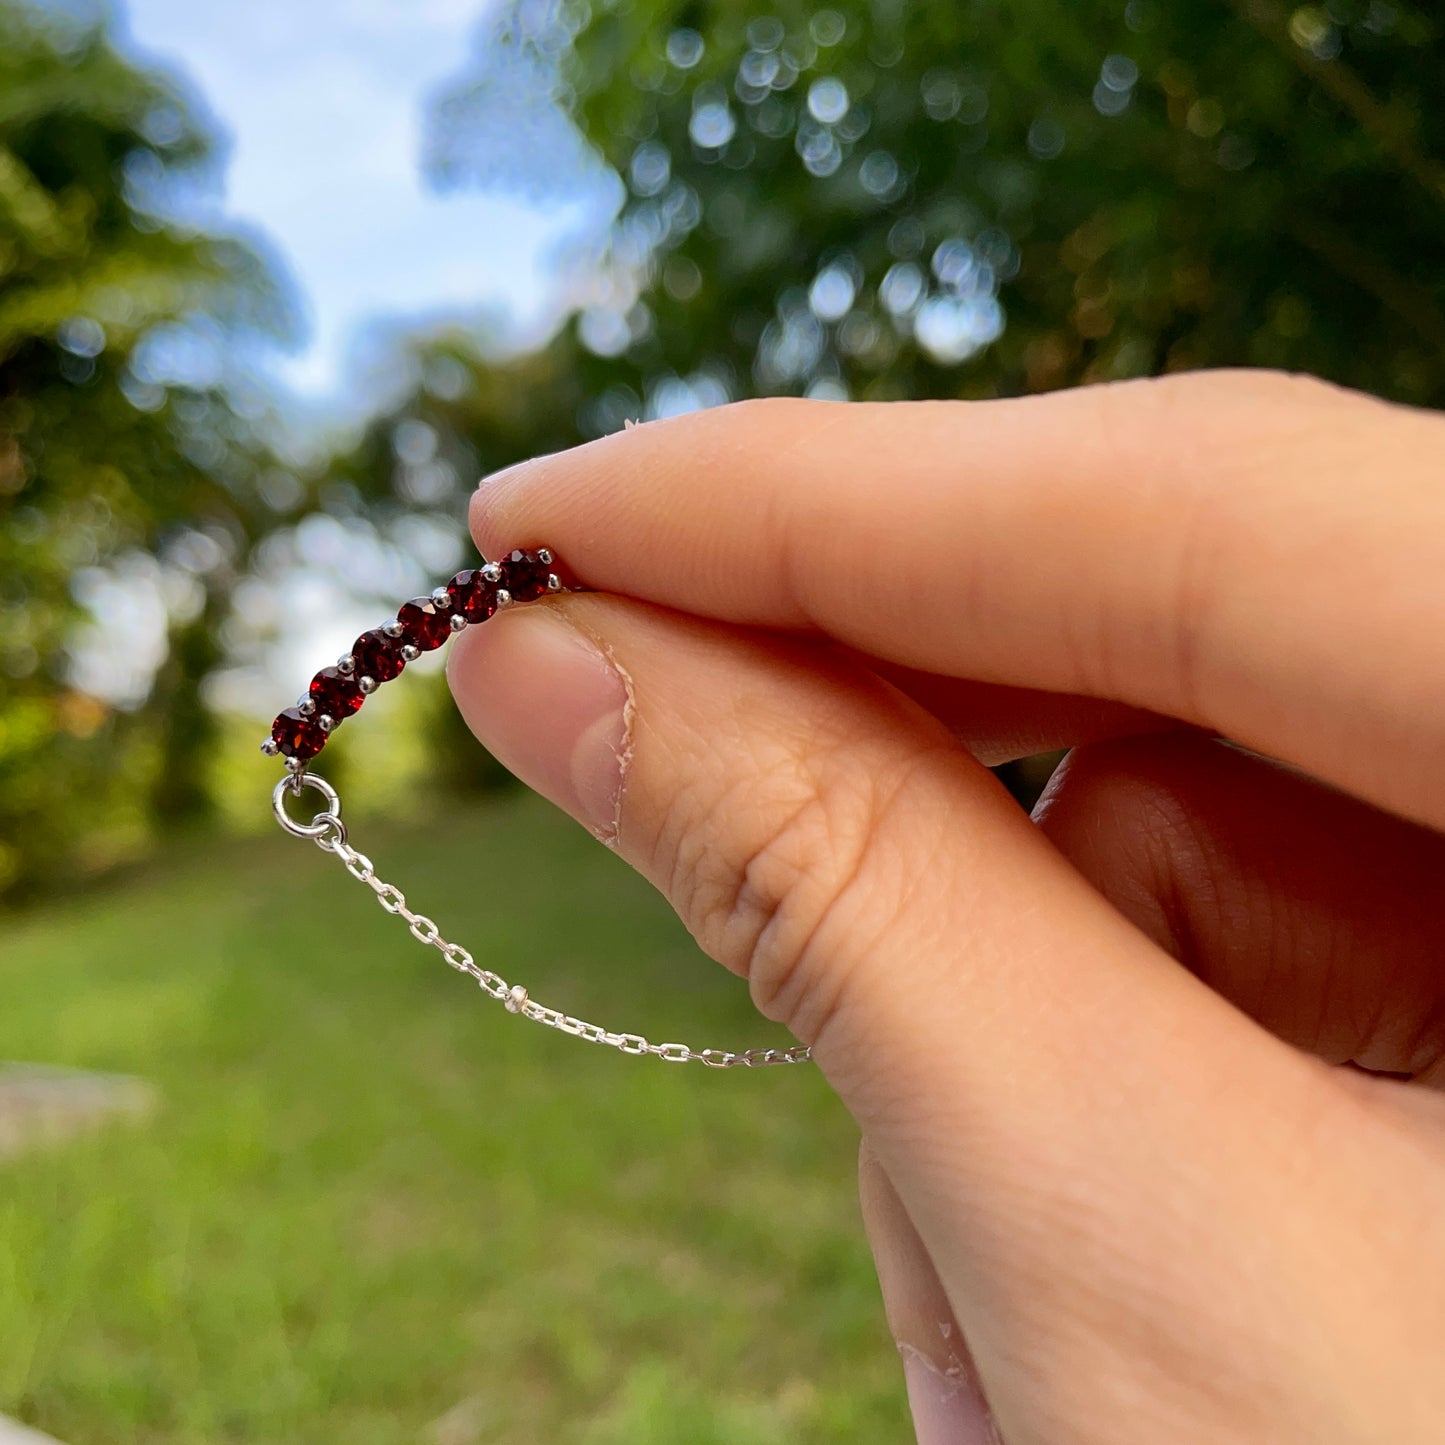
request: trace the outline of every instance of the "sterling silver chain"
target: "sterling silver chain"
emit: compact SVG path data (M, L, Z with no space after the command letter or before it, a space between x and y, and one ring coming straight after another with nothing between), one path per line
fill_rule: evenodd
M404 920L416 941L437 949L452 968L472 978L487 994L504 1005L507 1011L589 1042L606 1045L630 1055L653 1055L669 1063L697 1061L711 1068L758 1067L807 1062L812 1057L809 1047L751 1049L739 1052L713 1048L698 1050L682 1043L653 1043L638 1034L616 1033L535 1002L521 984L510 984L496 973L479 965L468 950L443 938L434 920L411 909L399 888L378 878L370 858L350 845L337 791L320 777L300 769L280 779L273 793L273 811L282 828L293 836L309 839L325 852L336 855L350 875L371 888L383 910ZM287 810L287 797L299 797L306 787L320 792L326 804L307 824L296 821Z

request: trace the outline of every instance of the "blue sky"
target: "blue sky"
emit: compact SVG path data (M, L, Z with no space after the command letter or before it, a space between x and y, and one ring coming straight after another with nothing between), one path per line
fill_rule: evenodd
M387 387L371 376L363 384L349 358L370 323L483 318L519 340L545 333L557 312L566 280L556 264L558 247L610 219L616 193L603 185L549 210L507 196L429 191L419 166L426 97L463 68L488 0L244 0L114 0L119 43L136 57L184 74L229 142L219 216L205 220L259 229L288 270L308 323L308 338L297 352L265 360L283 412L304 433L359 421ZM224 708L270 714L285 689L376 618L336 585L332 568L307 566L266 581L241 608L261 621L286 619L284 644L267 652L259 668L219 674L217 699ZM165 649L165 578L138 562L97 578L92 607L108 624L76 649L76 681L90 690L122 702L142 698ZM421 554L405 559L353 543L351 560L375 589L402 596L444 565ZM150 650L111 645L117 622L131 639L151 638Z
M464 65L485 0L249 0L243 5L202 0L121 0L132 51L180 69L193 80L231 141L222 211L227 217L259 227L279 252L300 293L310 337L297 353L274 362L275 379L308 404L349 411L346 358L357 335L372 319L500 315L522 335L545 327L557 289L548 267L560 240L588 223L586 200L547 211L501 195L431 192L418 163L425 96Z

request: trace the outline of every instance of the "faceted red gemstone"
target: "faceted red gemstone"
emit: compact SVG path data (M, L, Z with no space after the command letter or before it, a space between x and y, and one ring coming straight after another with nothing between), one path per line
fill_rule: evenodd
M316 674L309 687L309 695L316 707L318 714L326 714L339 721L352 714L361 707L364 697L359 687L355 673L350 675L344 674L334 667L328 667Z
M501 584L489 582L483 577L481 569L470 569L457 574L447 586L447 591L452 601L453 609L469 623L478 623L488 620L496 611L496 589Z
M535 554L518 549L511 552L502 562L502 585L510 594L514 601L523 602L534 600L547 594L549 589L547 580L551 567L540 560Z
M282 755L304 761L317 755L325 745L327 734L321 730L316 718L304 716L295 708L285 709L274 721L271 735Z
M389 681L399 675L405 664L400 651L402 644L401 639L393 639L379 628L363 634L353 645L351 652L354 662L354 675L358 678L369 677L378 683Z
M450 635L449 613L439 610L430 597L410 600L398 610L397 617L403 628L401 642L415 647L420 651L429 651L441 647Z

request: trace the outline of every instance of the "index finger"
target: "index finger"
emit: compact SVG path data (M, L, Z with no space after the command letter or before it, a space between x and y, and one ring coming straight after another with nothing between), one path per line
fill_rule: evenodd
M840 404L784 399L750 402L650 424L523 465L484 483L473 501L472 527L483 552L545 538L590 585L734 623L817 630L887 662L952 676L1105 699L1168 714L1276 755L1406 817L1445 822L1445 612L1439 580L1445 575L1445 421L1304 380L1263 373L1213 373L1096 387L1012 401Z

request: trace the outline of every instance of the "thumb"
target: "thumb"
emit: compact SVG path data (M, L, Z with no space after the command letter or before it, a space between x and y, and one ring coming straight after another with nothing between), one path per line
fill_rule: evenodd
M663 891L707 953L748 979L758 1007L814 1046L816 1060L868 1135L939 1274L1005 1438L1013 1442L1250 1438L1256 1410L1269 1440L1349 1438L1314 1428L1352 1418L1351 1371L1369 1362L1320 1360L1321 1316L1360 1308L1362 1289L1394 1283L1357 1221L1387 1188L1346 1118L1331 1118L1331 1151L1322 1159L1299 1142L1317 1136L1323 1072L1247 1022L1127 923L1058 856L992 778L926 714L861 667L805 644L726 628L617 598L575 594L460 634L450 660L452 688L474 732L504 763L591 828ZM1257 1385L1262 1320L1281 1378L1306 1382L1298 1406ZM1297 1198L1328 1189L1340 1223L1299 1229ZM1388 1356L1392 1341L1376 1338L1366 1352Z

